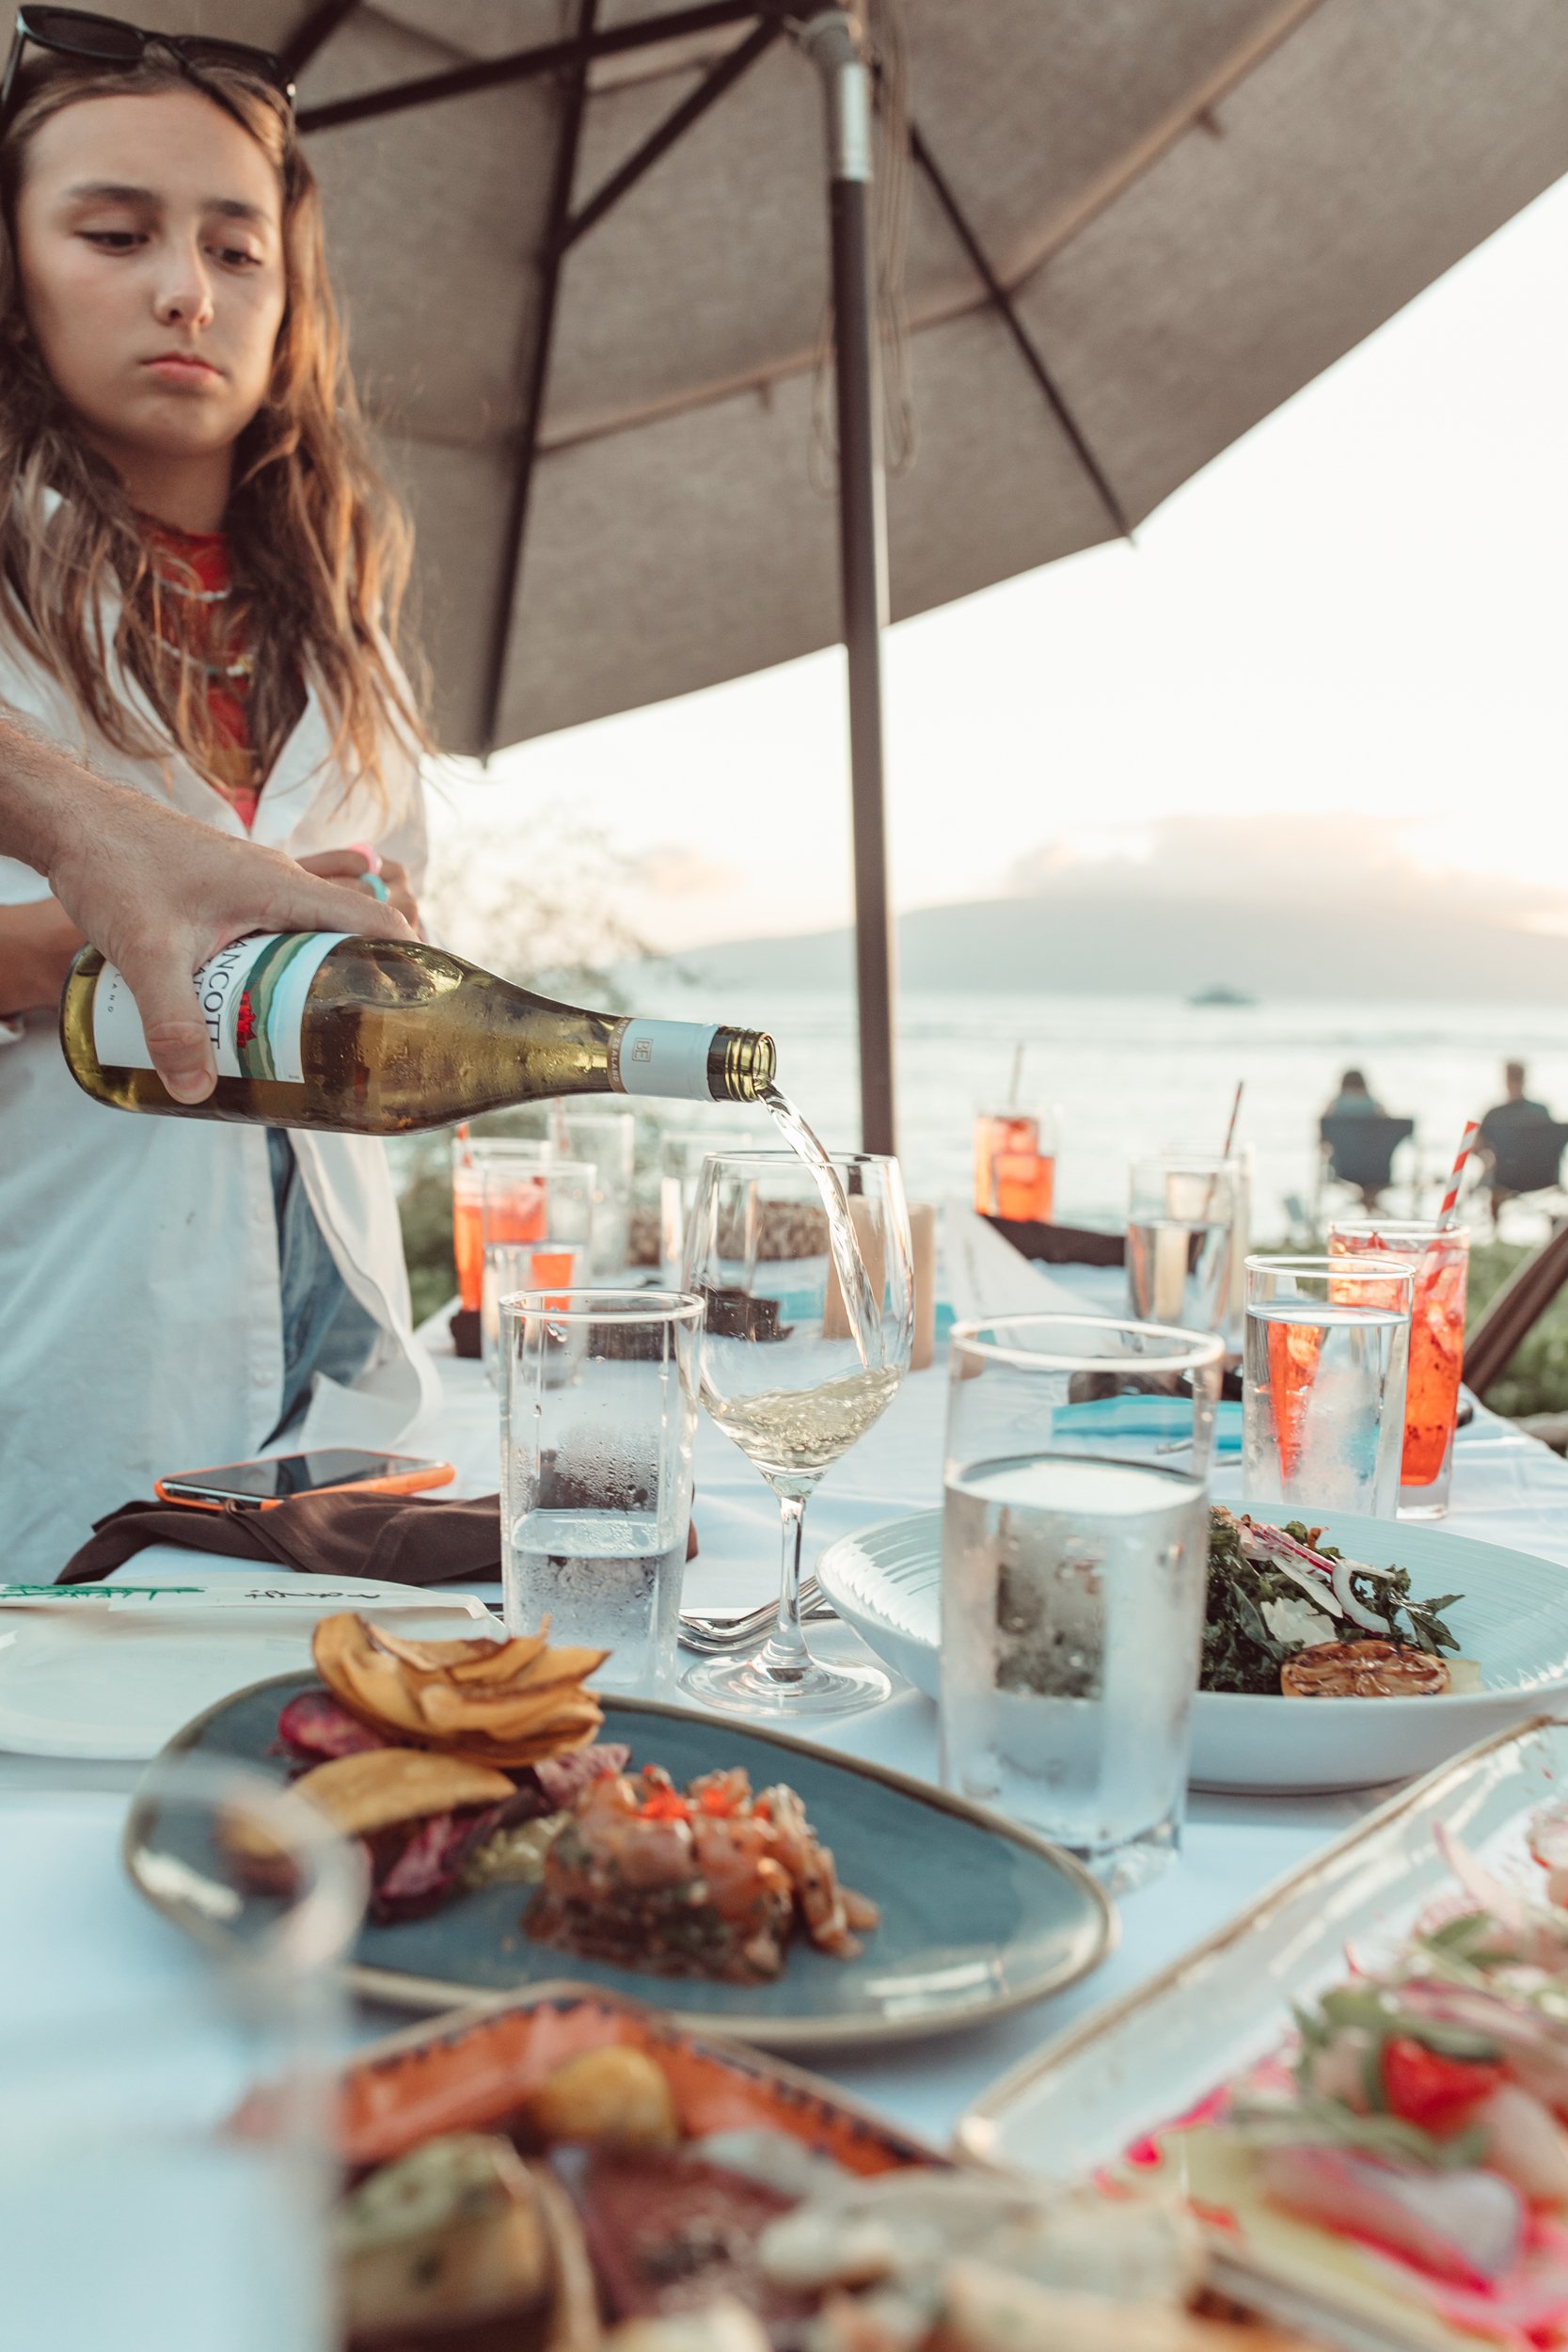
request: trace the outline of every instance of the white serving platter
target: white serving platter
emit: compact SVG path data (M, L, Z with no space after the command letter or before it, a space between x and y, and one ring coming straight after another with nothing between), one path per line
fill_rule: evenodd
M1324 1515L1324 1540L1354 1558L1409 1568L1416 1596L1465 1595L1447 1615L1465 1656L1478 1661L1483 1685L1478 1692L1419 1699L1313 1699L1199 1692L1195 1707L1192 1781L1202 1788L1302 1794L1373 1786L1423 1772L1490 1735L1568 1701L1568 1568L1529 1554L1472 1540L1437 1524L1385 1520L1331 1512ZM938 1695L942 1513L927 1511L875 1526L828 1546L816 1566L819 1583L842 1617L887 1661L929 1696Z
M1065 2180L1115 2166L1130 2153L1144 2166L1150 2137L1288 2043L1291 2004L1308 2004L1347 1975L1352 1953L1372 1961L1395 1949L1423 1910L1455 1883L1433 1834L1439 1823L1498 1879L1541 1899L1542 1872L1528 1855L1527 1830L1538 1808L1568 1804L1568 1721L1540 1719L1492 1738L1400 1793L1323 1853L1281 1880L1219 1931L1137 1990L1099 2009L992 2085L958 2122L955 2144L965 2155ZM1212 2240L1221 2276L1231 2258L1246 2270L1245 2299L1283 2322L1305 2298L1330 2298L1334 2324L1307 2326L1310 2340L1367 2352L1411 2346L1451 2346L1459 2340L1431 2314L1369 2288L1356 2259L1303 2265L1277 2243L1237 2239L1222 2225Z
M348 1609L396 1616L398 1629L413 1638L456 1638L497 1622L473 1597L404 1585L284 1573L269 1580L233 1571L217 1575L194 1573L172 1581L43 1588L0 1586L0 1752L69 1758L137 1761L156 1756L190 1717L261 1677L309 1667L312 1632L319 1618Z

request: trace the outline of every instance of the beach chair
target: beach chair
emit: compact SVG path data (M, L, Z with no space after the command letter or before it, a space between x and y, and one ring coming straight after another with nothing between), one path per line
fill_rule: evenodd
M1568 1280L1568 1226L1562 1226L1516 1270L1466 1336L1464 1370L1465 1384L1480 1396L1503 1373L1514 1353Z
M1413 1119L1354 1114L1324 1117L1319 1122L1320 1137L1327 1157L1324 1172L1329 1180L1355 1190L1369 1213L1375 1213L1382 1194L1393 1184L1393 1159L1400 1146L1412 1138L1416 1130Z
M1494 1224L1502 1206L1509 1200L1557 1190L1560 1185L1562 1157L1568 1147L1568 1122L1544 1120L1503 1127L1484 1140L1488 1163L1481 1187L1489 1194Z

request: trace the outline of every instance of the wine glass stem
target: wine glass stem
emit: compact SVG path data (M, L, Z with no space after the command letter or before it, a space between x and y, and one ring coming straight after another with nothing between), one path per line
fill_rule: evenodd
M800 1573L805 1498L781 1495L782 1560L780 1598L777 1621L769 1646L777 1652L786 1652L791 1661L806 1661L809 1654L801 1628L800 1610Z

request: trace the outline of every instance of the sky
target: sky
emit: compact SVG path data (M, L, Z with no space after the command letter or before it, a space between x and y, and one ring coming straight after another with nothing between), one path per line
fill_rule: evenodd
M1462 870L1568 897L1568 183L1563 182L1193 480L1140 527L1136 545L1098 548L897 626L886 637L887 775L893 892L899 910L1023 889L1044 861L1148 858L1163 817L1312 817L1318 856L1355 859L1361 820L1421 871ZM492 872L562 834L603 834L627 864L620 905L638 935L658 950L839 925L851 910L843 656L836 648L754 676L517 747L483 775L457 776L434 818L444 864ZM735 832L739 791L781 814L761 858Z

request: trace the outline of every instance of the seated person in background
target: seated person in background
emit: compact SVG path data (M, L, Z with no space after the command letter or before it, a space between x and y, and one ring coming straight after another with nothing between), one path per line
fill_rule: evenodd
M1513 1059L1504 1064L1505 1099L1486 1111L1480 1123L1478 1148L1486 1163L1494 1225L1503 1202L1519 1196L1521 1191L1544 1188L1526 1180L1517 1163L1516 1148L1523 1130L1552 1125L1552 1117L1547 1105L1526 1095L1527 1071L1523 1063Z
M1523 1062L1512 1060L1504 1064L1505 1100L1487 1110L1480 1124L1480 1141L1484 1148L1499 1135L1522 1125L1547 1123L1552 1117L1546 1105L1526 1095L1527 1071Z
M1332 1132L1341 1121L1385 1121L1388 1117L1380 1100L1371 1094L1362 1071L1353 1068L1342 1072L1338 1094L1325 1107L1320 1122L1320 1144L1331 1178L1354 1187L1360 1193L1362 1205L1368 1214L1375 1214L1383 1191L1389 1181L1392 1153L1397 1145L1398 1133L1391 1136L1361 1136L1354 1142L1342 1133L1337 1139Z
M1327 1105L1323 1116L1325 1120L1350 1116L1386 1117L1383 1104L1370 1090L1364 1074L1359 1069L1345 1070L1340 1078L1338 1093Z

